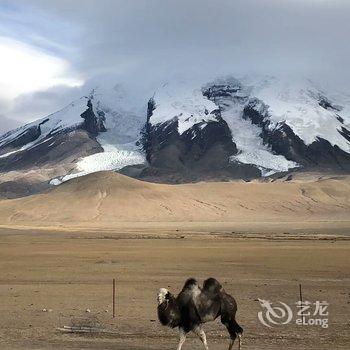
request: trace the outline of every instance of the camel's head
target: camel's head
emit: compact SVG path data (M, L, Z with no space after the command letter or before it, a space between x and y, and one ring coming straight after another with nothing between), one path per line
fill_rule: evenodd
M160 322L163 326L168 326L172 328L179 326L180 318L181 320L181 315L178 306L174 297L167 289L161 288L157 294L157 300L158 304L157 309L158 318Z
M170 292L165 288L160 288L157 294L157 299L158 305L160 305L164 303L165 301L169 300L170 296Z

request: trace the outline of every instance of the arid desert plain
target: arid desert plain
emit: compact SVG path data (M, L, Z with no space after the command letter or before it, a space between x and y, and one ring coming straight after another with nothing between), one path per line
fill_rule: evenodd
M205 278L212 276L218 279L227 291L236 298L238 305L237 321L244 327L243 349L350 349L350 326L349 322L350 302L350 179L346 176L267 183L255 182L249 183L237 182L172 185L150 184L112 173L99 173L68 182L49 192L19 199L0 201L0 349L176 349L178 338L177 331L162 327L157 320L156 291L164 286L176 295L187 277L195 277L202 283ZM299 297L299 284L301 284L304 300L328 302L328 328L312 325L297 325L294 320L287 324L267 327L258 320L258 313L262 310L259 299L286 303L294 309ZM228 349L228 337L225 329L219 321L205 325L210 350ZM61 332L57 329L75 323L91 323L105 329L105 334L73 334ZM191 336L182 349L202 349L202 344ZM112 317L112 279L116 278L116 318Z

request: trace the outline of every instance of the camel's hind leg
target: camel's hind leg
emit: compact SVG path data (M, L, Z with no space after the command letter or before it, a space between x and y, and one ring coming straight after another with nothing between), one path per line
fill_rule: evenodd
M238 334L238 341L239 339L238 349L241 350L242 342L242 334Z
M232 339L231 337L228 350L232 350L235 340L236 339Z
M206 335L202 327L201 326L197 326L199 327L196 327L193 331L199 338L202 342L205 348L205 350L209 350L207 342Z
M230 335L231 340L230 341L228 350L232 350L233 346L234 343L238 335L239 341L238 348L241 349L241 340L243 329L239 326L235 320L236 319L230 318L232 319L222 319L223 324L225 325Z
M240 334L238 334L238 342L239 340L238 346L238 350L241 350L242 342L242 335ZM231 338L229 345L229 350L232 350L234 343L235 339L233 339Z

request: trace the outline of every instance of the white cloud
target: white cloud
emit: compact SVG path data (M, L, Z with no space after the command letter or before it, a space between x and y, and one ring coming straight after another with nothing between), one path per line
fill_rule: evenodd
M61 85L69 87L82 85L83 81L78 77L74 77L70 71L68 62L60 58L48 54L24 43L5 37L0 37L0 55L1 59L0 72L0 94L3 100L8 101L8 107L10 107L12 100L22 94L33 92L49 88L56 85Z

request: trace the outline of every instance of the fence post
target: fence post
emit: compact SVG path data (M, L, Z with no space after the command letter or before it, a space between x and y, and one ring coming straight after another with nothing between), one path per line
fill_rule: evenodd
M116 281L117 280L113 279L113 302L112 300L113 304L113 318L115 318L115 305L116 307L115 303L116 304L115 300L116 296Z
M299 287L299 295L301 306L301 310L303 310L303 301L302 290L302 286L300 282ZM304 324L304 315L302 311L302 321Z

